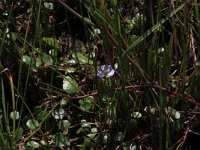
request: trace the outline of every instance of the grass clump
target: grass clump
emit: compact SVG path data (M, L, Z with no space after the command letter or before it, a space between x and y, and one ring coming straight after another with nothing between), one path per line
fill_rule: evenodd
M170 3L161 1L120 1L114 0L108 1L88 0L64 1L59 0L51 1L37 1L25 0L27 1L0 2L0 10L2 14L0 24L0 74L1 78L0 125L0 148L7 149L116 149L192 149L200 147L198 139L200 125L198 120L199 102L199 45L198 41L199 35L199 6L196 1L174 1Z

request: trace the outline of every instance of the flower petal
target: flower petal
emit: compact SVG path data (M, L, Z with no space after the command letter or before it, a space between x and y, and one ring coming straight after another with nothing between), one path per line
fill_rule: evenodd
M115 71L113 68L112 71L111 69L105 77L108 78L112 77L114 75Z
M105 72L109 72L113 69L111 65L102 65L101 68L101 70Z
M102 71L104 71L107 65L102 65L101 68Z
M103 71L99 70L97 70L97 76L101 78L105 76L104 75Z

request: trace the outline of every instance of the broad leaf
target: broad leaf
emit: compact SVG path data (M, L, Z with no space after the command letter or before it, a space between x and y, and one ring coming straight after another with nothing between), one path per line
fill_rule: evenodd
M75 52L77 53L73 53L72 56L78 63L83 64L93 64L93 61L86 56L84 55L80 52Z
M35 141L29 141L27 144L27 146L29 146L33 148L34 149L35 149L40 147L39 143L38 143Z
M30 130L36 130L39 126L39 122L38 121L34 119L29 119L31 120L28 120L26 124Z
M67 120L62 120L58 122L58 125L59 129L63 131L69 128L70 126L70 122Z
M64 134L60 132L59 132L54 135L54 139L53 140L56 146L60 148L64 147L67 143L67 139L66 139Z
M66 76L63 80L63 91L64 89L67 93L72 94L76 93L78 90L78 86L77 82L70 77L68 76Z

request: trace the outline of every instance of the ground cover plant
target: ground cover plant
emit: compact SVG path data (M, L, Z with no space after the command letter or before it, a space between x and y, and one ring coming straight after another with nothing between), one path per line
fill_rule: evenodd
M0 5L0 92L0 149L78 149L82 150L93 149L123 150L150 149L166 149L179 150L200 149L200 124L199 120L200 102L199 37L200 13L198 0L182 0L173 1L151 0L91 0L21 0L5 1L1 0Z

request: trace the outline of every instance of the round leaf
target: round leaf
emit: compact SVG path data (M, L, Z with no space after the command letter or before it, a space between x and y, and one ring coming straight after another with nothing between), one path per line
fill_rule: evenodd
M70 122L67 120L62 120L58 122L58 125L59 129L64 131L65 130L69 128L70 126Z
M15 118L15 120L19 119L19 112L18 111L14 111L10 113L10 119L11 117L14 121Z
M37 120L31 119L29 120L28 120L26 124L30 130L36 130L39 126L39 122Z
M49 3L45 2L44 5L45 8L51 10L55 9L54 8L54 4L53 3Z
M89 132L91 129L91 125L90 124L86 122L87 123L83 123L82 125L82 129Z
M131 117L136 118L141 118L142 116L143 115L139 112L133 112L131 115Z
M98 131L98 129L96 128L91 128L91 133L97 133Z
M66 106L68 103L68 99L62 98L60 102L61 107L62 106Z
M56 119L63 119L65 112L65 110L61 108L60 108L58 109L57 109L52 112L52 116Z
M181 115L180 112L176 111L174 116L176 120L177 119L180 119Z
M35 148L39 148L40 147L39 143L38 143L35 141L29 141L27 144L27 146L29 146L35 149Z
M91 60L86 56L79 52L75 53L73 53L72 56L78 63L83 64L93 64L93 61Z
M41 53L40 57L42 62L42 63L50 65L54 64L53 63L53 59L52 59L50 55L49 57L49 55L45 53Z
M25 55L23 56L22 57L22 61L28 65L30 65L32 60L30 59L32 58L26 55Z
M92 106L93 101L93 97L89 96L90 97L87 97L83 99L79 100L80 108L84 110L90 110Z
M37 118L40 122L41 121L43 120L46 115L47 117L48 112L46 111L41 111L41 112L37 114Z
M64 134L60 132L58 134L57 132L54 136L54 139L53 140L56 146L61 148L65 146L67 143L67 141Z
M72 94L76 93L78 90L78 86L77 82L70 77L68 76L66 76L63 80L63 88L67 93Z

